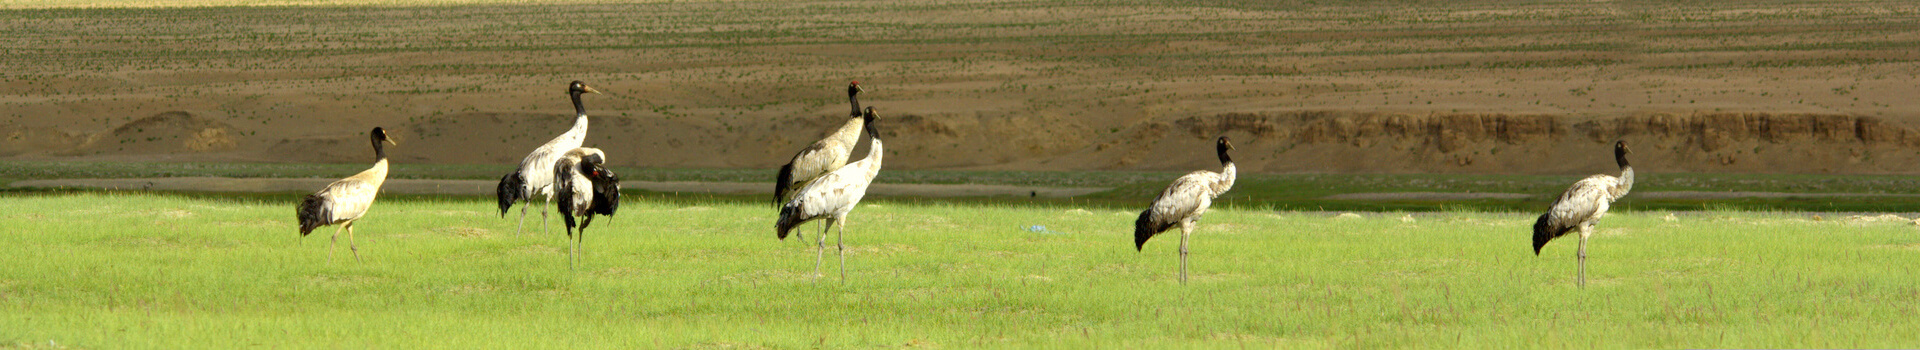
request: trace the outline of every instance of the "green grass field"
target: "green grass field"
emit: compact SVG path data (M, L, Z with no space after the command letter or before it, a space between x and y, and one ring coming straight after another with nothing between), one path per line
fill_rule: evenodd
M1219 203L1243 207L1317 211L1542 211L1564 188L1586 175L1428 174L1275 174L1245 173ZM1757 174L1719 174L1643 172L1637 175L1635 192L1680 191L1718 192L1735 191L1832 194L1837 193L1890 195L1902 196L1828 196L1698 199L1625 197L1614 208L1625 211L1666 210L1696 211L1703 210L1814 211L1837 212L1920 212L1920 179L1904 175ZM952 198L940 202L985 204L1030 203L1131 209L1158 194L1172 180L1185 172L888 170L874 181L878 183L932 184L974 184L1065 187L1108 187L1110 191L1067 199L992 198ZM340 178L365 170L366 164L88 162L39 161L0 161L0 193L42 193L47 191L2 188L15 181L45 179L178 177L206 176L248 178ZM653 181L765 182L771 180L774 169L689 169L612 167L623 179ZM406 164L393 166L392 178L495 180L512 169L512 164ZM1494 192L1528 194L1534 198L1516 199L1429 200L1338 200L1325 198L1336 194L1395 192ZM759 201L763 197L698 194L673 195L655 194L685 200ZM916 198L896 198L903 201L927 202Z
M483 200L450 198L383 200L356 228L364 262L355 262L343 242L329 265L327 231L301 239L294 228L291 197L229 197L95 193L0 193L0 347L27 348L280 348L509 348L580 346L665 348L1028 347L1497 347L1560 348L1796 347L1913 348L1920 326L1910 320L1920 309L1920 232L1907 222L1868 222L1803 214L1714 211L1682 213L1631 212L1606 219L1592 242L1589 287L1574 286L1574 241L1555 241L1538 257L1528 250L1530 214L1459 211L1424 214L1379 213L1346 220L1327 214L1225 208L1212 213L1194 236L1191 283L1176 282L1178 235L1155 238L1142 253L1131 250L1131 210L1054 205L867 203L853 213L847 237L850 280L840 283L830 251L823 279L811 279L814 252L802 243L772 238L772 209L759 204L634 197L619 216L591 230L581 270L569 272L561 233L519 234ZM1028 232L1029 225L1045 225L1050 233Z

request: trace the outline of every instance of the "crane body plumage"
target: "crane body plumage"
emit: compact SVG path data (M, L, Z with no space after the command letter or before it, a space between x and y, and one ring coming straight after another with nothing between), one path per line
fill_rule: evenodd
M824 241L827 230L838 227L837 243L841 262L840 272L843 282L845 278L844 234L845 218L860 201L873 180L882 168L883 144L869 125L868 130L870 142L869 154L864 158L833 171L809 183L783 204L776 225L776 237L784 240L795 227L810 221L823 219L827 222L817 241L816 278L824 256Z
M1533 247L1537 256L1545 244L1555 239L1577 231L1580 236L1578 255L1579 284L1584 286L1585 277L1586 241L1591 236L1594 225L1606 214L1612 203L1630 192L1634 181L1634 170L1624 156L1629 153L1624 141L1615 143L1616 161L1622 170L1620 175L1593 175L1578 181L1556 199L1547 212L1537 219L1533 228Z
M613 216L618 209L620 196L619 180L616 174L605 168L605 154L599 149L582 147L570 150L557 160L553 167L556 186L557 206L567 230L568 237L572 242L570 253L570 267L573 263L575 254L584 238L584 232L596 216ZM576 230L576 216L580 219Z
M853 110L851 118L836 130L800 151L778 171L774 199L776 204L784 203L792 197L793 191L803 188L810 182L846 165L866 126L874 117L870 111L861 109L857 99L858 93L862 91L857 81L849 84L847 91Z
M350 248L358 259L357 246L354 242L352 225L369 210L389 172L389 162L382 144L398 144L389 138L382 128L376 127L370 133L377 160L372 167L354 175L332 182L319 191L305 197L297 207L296 216L300 224L300 233L303 238L318 227L340 224L341 228L337 228L332 240L336 244L339 231L342 227L349 233ZM333 252L329 246L329 262Z
M1217 140L1216 150L1223 167L1220 172L1202 170L1193 172L1176 179L1155 199L1149 209L1142 212L1136 220L1135 240L1137 250L1143 250L1145 241L1178 225L1182 232L1180 249L1181 263L1180 280L1184 283L1186 278L1188 247L1188 241L1194 227L1207 211L1213 199L1229 191L1237 178L1237 169L1227 152L1233 148L1226 136Z
M565 152L581 147L584 143L589 126L589 118L585 111L581 98L581 94L599 92L579 81L574 81L569 84L569 94L576 110L576 120L571 128L534 150L524 158L514 172L506 174L499 183L496 194L501 215L505 216L514 204L524 202L521 215L521 226L523 230L527 209L536 197L550 203L554 200L554 175L553 166ZM548 212L541 210L544 223Z

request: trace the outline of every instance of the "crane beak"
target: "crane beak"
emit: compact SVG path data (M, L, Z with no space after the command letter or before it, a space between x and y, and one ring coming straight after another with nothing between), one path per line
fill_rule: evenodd
M588 93L601 94L601 92L589 86L582 85L583 89L583 90Z

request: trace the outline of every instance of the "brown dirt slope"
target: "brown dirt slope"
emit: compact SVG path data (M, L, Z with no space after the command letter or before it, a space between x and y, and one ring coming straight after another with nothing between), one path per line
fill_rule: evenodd
M605 93L586 97L593 125L588 144L607 149L616 165L686 168L772 168L844 120L844 83L859 79L869 88L862 101L881 110L891 169L1178 170L1214 167L1207 139L1224 134L1237 139L1242 170L1266 172L1590 173L1612 169L1607 142L1628 140L1643 172L1919 173L1920 92L1920 7L1906 1L1768 2L1549 1L1097 2L1054 0L982 3L938 1L745 2L718 0L512 4L436 0L407 5L379 1L310 7L299 1L248 2L275 6L192 7L197 2L113 9L125 0L82 6L56 1L14 5L62 9L0 11L12 50L0 62L0 159L363 162L371 156L364 133L373 126L388 127L401 142L391 155L399 162L510 164L572 124L564 84L582 79Z

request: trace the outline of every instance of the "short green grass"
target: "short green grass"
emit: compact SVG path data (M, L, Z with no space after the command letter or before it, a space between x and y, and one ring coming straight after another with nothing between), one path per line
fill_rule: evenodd
M1543 348L1816 347L1875 348L1914 347L1920 325L1909 320L1920 308L1920 234L1910 223L1862 221L1798 214L1715 211L1683 213L1634 212L1608 218L1592 241L1589 287L1574 286L1574 241L1555 241L1538 257L1528 248L1530 214L1461 211L1426 214L1373 213L1351 220L1323 213L1220 209L1210 215L1193 238L1191 282L1176 282L1178 235L1158 237L1138 253L1131 248L1131 210L1053 205L868 203L854 212L847 233L849 280L839 280L831 251L823 279L812 279L814 253L806 243L775 240L769 229L773 209L757 204L635 196L616 217L590 230L580 270L569 271L560 232L520 234L484 200L452 198L394 198L382 201L357 228L363 262L356 262L342 242L328 263L328 229L303 239L295 233L291 197L207 197L93 192L0 195L0 348L169 348L291 347L298 348L503 348L589 346L634 348L1059 347L1147 348L1170 347L1510 347ZM1044 224L1047 234L1022 229Z
M1565 188L1586 175L1432 174L1278 174L1242 173L1233 191L1219 201L1225 204L1253 208L1322 211L1447 211L1451 210L1528 211L1544 209ZM1889 194L1902 196L1858 197L1836 196L1779 197L1731 199L1653 199L1630 195L1615 207L1625 210L1712 210L1727 209L1771 211L1920 212L1920 179L1901 175L1738 174L1640 172L1634 190L1639 193L1665 191ZM946 201L981 203L1045 203L1088 206L1133 207L1154 196L1183 172L887 170L876 179L876 183L931 184L973 184L1064 187L1106 187L1114 190L1070 199L1010 197L950 199ZM202 176L237 177L339 178L365 170L366 164L94 162L30 161L0 161L0 185L32 179L175 177ZM657 181L771 182L773 169L693 169L613 167L626 180ZM393 166L391 178L493 180L513 169L511 164L405 164ZM1426 200L1333 200L1325 197L1338 194L1375 192L1499 192L1532 195L1525 199ZM762 197L696 194L672 196L690 200L723 199L739 201L758 201Z

